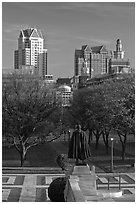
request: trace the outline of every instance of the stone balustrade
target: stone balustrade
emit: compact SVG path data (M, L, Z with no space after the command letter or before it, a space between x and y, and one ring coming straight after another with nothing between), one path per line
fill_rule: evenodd
M95 173L95 170L94 167L91 171L88 165L85 166L74 166L70 176L67 182L64 194L65 194L65 201L68 202L91 202L95 201L104 202L114 202L113 197L117 196L118 197L122 196L122 191L118 191L114 192L106 190L106 191L97 190L96 185L96 181L97 177Z

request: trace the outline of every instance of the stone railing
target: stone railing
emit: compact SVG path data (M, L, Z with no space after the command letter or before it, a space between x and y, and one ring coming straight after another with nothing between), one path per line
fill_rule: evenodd
M122 196L122 191L119 190L119 191L114 192L97 190L96 185L96 181L97 177L95 173L95 169L90 170L89 166L88 165L86 166L75 166L74 165L73 170L67 182L64 194L65 196L65 201L68 202L93 202L91 201L114 202L113 197L118 197Z

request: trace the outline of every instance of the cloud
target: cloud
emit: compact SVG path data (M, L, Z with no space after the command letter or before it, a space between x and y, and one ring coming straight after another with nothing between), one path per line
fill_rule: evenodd
M51 67L56 66L54 67L65 66L66 65L65 61L64 63L50 63L50 66L53 66Z
M53 53L54 52L61 52L61 49L53 47L47 45L46 47L48 50L48 51Z
M13 24L9 23L11 24L7 23L3 23L3 32L6 33L14 33L21 30L22 29L27 28L25 27L29 27L29 25L25 24Z
M73 37L77 40L80 40L89 42L97 44L106 44L104 45L109 44L113 41L108 39L107 40L103 39L95 38L80 36L75 36Z
M108 44L112 42L112 40L108 39L107 40L103 39L96 38L89 36L91 37L87 36L88 37L77 35L73 35L69 33L65 33L65 36L64 33L58 33L58 34L54 32L49 33L48 31L47 36L49 36L49 40L47 45L52 46L53 44L53 47L56 43L56 45L62 43L66 42L66 40L79 40L86 41L99 44Z
M71 6L73 6L72 9L79 9L83 10L87 9L86 10L91 12L91 8L92 9L102 10L102 12L109 9L110 10L118 9L119 10L130 10L135 8L135 3L133 2L79 2L77 3L76 1L75 3L71 3Z
M49 2L51 3L47 2L49 3L45 3L48 7L49 9L57 11L60 10L77 11L82 12L95 12L97 16L98 15L107 15L107 11L110 14L111 11L114 15L116 11L121 12L122 16L124 14L130 13L135 7L135 3L133 2Z
M2 38L4 41L11 41L9 42L17 41L17 39L19 35L20 30L25 28L29 26L25 24L23 25L19 24L15 24L3 23L2 30L2 35L3 33Z
M2 41L13 42L15 43L17 40L18 39L13 39L9 37L10 38L3 37L2 39L4 40Z

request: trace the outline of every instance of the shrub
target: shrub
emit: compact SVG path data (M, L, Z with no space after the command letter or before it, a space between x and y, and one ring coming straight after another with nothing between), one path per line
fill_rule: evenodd
M68 162L68 158L66 154L59 154L56 159L56 161L58 165L58 166L62 168L62 170L67 170Z
M60 178L55 178L57 179L53 180L48 189L48 196L52 202L65 202L64 196L64 192L66 184L67 178L65 177L58 177Z

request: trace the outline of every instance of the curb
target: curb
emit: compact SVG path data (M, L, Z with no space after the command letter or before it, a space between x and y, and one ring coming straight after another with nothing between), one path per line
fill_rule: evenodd
M63 171L59 168L41 167L37 168L33 167L3 167L2 169L2 173L4 174L9 173L7 174L12 173L16 173L20 174L24 173L29 174L44 174L42 173L46 174L50 174L48 173L53 174L62 174L65 172Z

